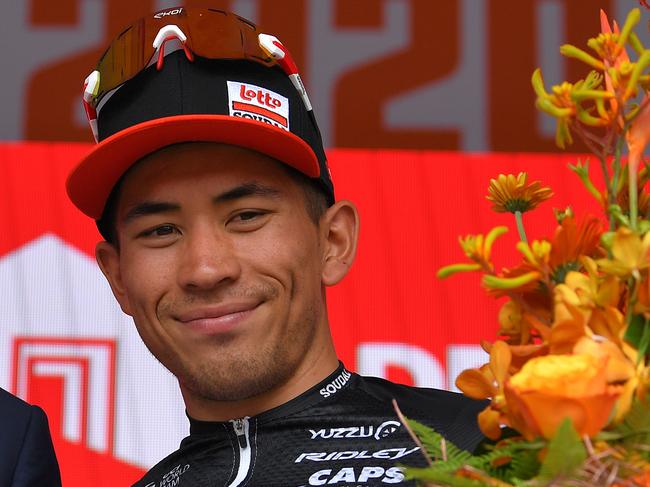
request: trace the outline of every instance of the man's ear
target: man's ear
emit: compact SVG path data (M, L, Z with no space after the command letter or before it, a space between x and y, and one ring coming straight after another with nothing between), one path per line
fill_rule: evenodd
M353 203L345 199L337 202L326 211L321 220L321 234L323 245L323 254L322 281L324 285L329 286L336 284L347 274L354 260L356 252L359 228L359 218L357 210Z
M129 302L125 290L121 274L119 252L117 248L112 244L103 240L96 245L95 254L96 260L102 272L106 278L116 299L124 313L131 315Z

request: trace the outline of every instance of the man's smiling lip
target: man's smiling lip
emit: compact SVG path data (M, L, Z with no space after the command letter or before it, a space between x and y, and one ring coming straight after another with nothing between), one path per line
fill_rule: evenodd
M180 313L176 316L176 320L195 331L202 333L209 334L222 333L230 331L248 317L261 303L257 301L253 302L248 302L228 303L220 305L200 307Z

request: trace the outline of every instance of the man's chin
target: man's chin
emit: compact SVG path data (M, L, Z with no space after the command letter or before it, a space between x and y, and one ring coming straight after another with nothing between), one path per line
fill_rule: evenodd
M240 401L261 395L278 387L287 382L294 368L288 364L275 360L262 361L257 358L241 358L225 361L204 362L190 372L186 371L181 372L171 371L179 378L179 382L186 391L203 399L214 401Z

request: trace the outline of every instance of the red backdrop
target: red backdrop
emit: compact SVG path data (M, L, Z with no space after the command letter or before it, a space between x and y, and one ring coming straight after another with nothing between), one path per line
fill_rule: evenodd
M512 230L497 243L494 253L497 266L512 264L517 257L513 247L517 239L512 216L493 213L485 196L489 180L498 174L523 171L553 188L556 196L536 211L524 217L530 240L552 235L555 224L552 209L572 205L577 215L599 212L597 206L566 166L577 161L577 155L517 154L467 154L446 152L331 150L329 157L338 198L352 199L359 208L362 223L358 255L349 277L328 292L331 325L341 359L352 369L382 375L401 382L451 388L458 369L481 360L475 349L480 340L494 338L498 303L487 299L476 275L461 275L442 282L434 277L439 266L464 260L456 238L469 233L484 233L497 224L509 225ZM151 452L161 442L165 451L178 442L186 425L174 385L156 363L151 374L163 376L179 427L159 431L146 426L150 416L166 419L161 403L136 392L151 379L129 363L135 353L119 354L133 346L143 354L142 363L150 360L128 324L114 330L109 323L118 320L83 311L84 303L94 307L89 296L79 298L74 285L96 271L90 257L99 237L93 225L67 201L64 189L65 175L89 148L86 144L0 143L0 281L5 317L0 319L0 385L42 405L48 412L66 486L97 485L126 485L135 480L160 454ZM102 347L111 365L101 365L109 378L99 396L92 396L93 368L99 357L92 347ZM51 365L62 360L60 355L71 355L66 370L78 371L83 386L73 393L64 392L67 382L78 376ZM62 276L52 297L68 285L64 298L49 299L39 285L52 274ZM64 247L79 263L54 262L50 249ZM55 319L67 300L74 305L61 324ZM26 343L54 350L25 355ZM103 414L93 397L104 397L110 413ZM146 399L144 419L137 417L138 402ZM106 426L98 434L93 425L98 414ZM29 305L33 293L41 293L35 312ZM31 318L37 312L54 318L39 321ZM75 414L79 414L79 434L74 434ZM65 412L70 404L81 404L77 410ZM22 367L31 367L24 378ZM42 369L32 368L34 359Z

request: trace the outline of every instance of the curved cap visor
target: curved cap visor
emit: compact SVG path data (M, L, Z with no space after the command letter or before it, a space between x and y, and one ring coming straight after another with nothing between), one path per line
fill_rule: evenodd
M224 115L195 115L173 116L147 121L123 130L104 140L94 148L69 175L66 185L68 195L73 203L85 214L96 220L101 218L105 204L112 189L126 171L141 158L164 147L177 143L190 142L219 142L248 148L272 157L313 178L320 177L319 162L311 147L299 137L282 129L256 121Z

